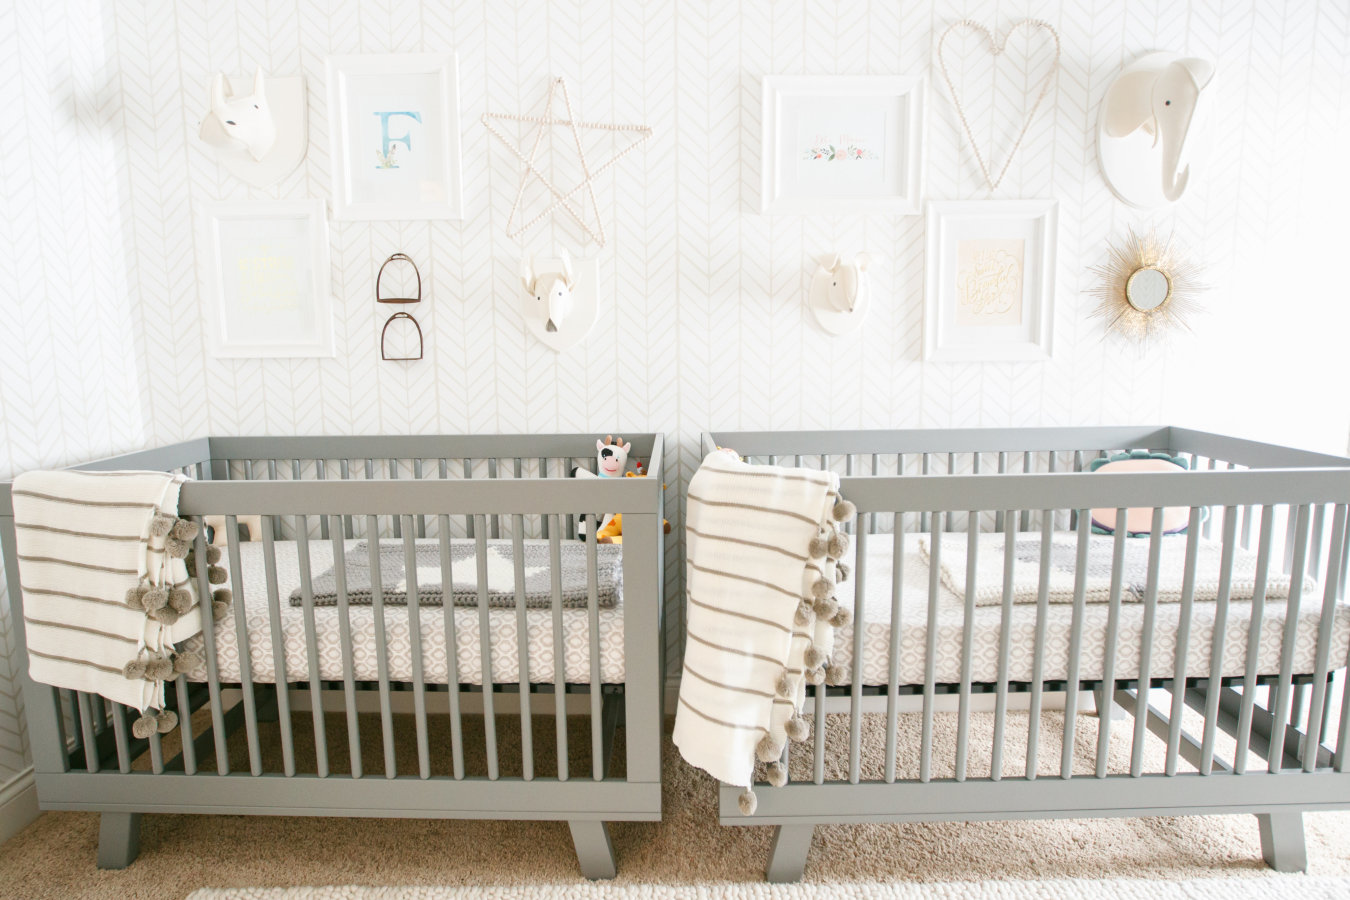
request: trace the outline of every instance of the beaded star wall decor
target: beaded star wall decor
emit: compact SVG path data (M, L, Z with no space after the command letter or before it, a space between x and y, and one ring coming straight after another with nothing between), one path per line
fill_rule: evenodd
M543 115L537 116L484 112L481 121L525 166L515 200L507 221L507 236L517 237L559 209L565 212L602 248L605 244L606 236L594 189L594 179L648 139L654 131L647 125L583 122L575 116L564 79L559 77L551 81ZM536 162L547 128L564 125L570 132L580 163L582 180L564 191L542 172ZM587 158L580 133L586 130L635 135L633 140L600 165L592 168ZM520 223L522 197L532 178L537 179L553 198L552 204L529 220ZM528 153L497 127L495 120L522 122L538 125ZM556 117L553 111L555 96L560 92L566 117ZM579 203L573 200L580 193Z

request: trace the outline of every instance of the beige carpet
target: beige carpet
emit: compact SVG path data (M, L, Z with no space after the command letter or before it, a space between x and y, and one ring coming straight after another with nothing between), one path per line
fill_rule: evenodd
M200 888L260 888L304 885L453 886L582 886L565 823L148 815L144 819L141 857L126 871L96 870L97 815L50 812L0 849L0 896L20 898L137 898L177 900ZM1296 897L1318 889L1316 881L1272 875L1261 860L1254 816L841 826L819 827L806 872L807 884L865 887L874 883L932 883L939 898L972 882L1006 882L1026 888L1028 897L1065 879L1197 880L1203 889L1242 879L1274 896ZM664 821L657 823L616 823L611 829L620 875L613 885L706 885L705 897L721 896L728 884L760 885L772 828L718 826L715 783L686 765L665 745ZM1306 815L1310 876L1350 878L1350 812ZM1044 749L1038 769L1057 772L1062 716L1049 712L1042 717ZM992 715L972 717L972 776L987 768ZM1078 718L1074 768L1087 772L1094 755L1097 719L1084 716ZM874 770L883 756L882 716L870 716L864 734L866 771ZM520 764L516 719L499 718L504 772ZM1019 771L1027 717L1010 715L1007 775ZM363 721L363 751L369 773L380 772L378 716ZM572 762L579 769L589 757L587 722L578 717L572 735ZM900 758L905 766L917 759L917 716L906 716ZM1112 740L1113 769L1128 763L1128 729L1117 721ZM829 757L848 745L845 719L830 716ZM955 715L938 714L937 753L954 743ZM309 718L297 715L295 726L298 759L312 751ZM470 769L481 770L481 731L465 735ZM335 760L344 759L342 718L330 718ZM535 760L541 775L554 767L541 747ZM552 719L535 717L536 734L552 734ZM446 748L448 735L435 729L431 746ZM231 756L246 762L241 742L232 745ZM1149 757L1156 765L1161 745L1152 742ZM769 897L773 894L741 892L732 896Z

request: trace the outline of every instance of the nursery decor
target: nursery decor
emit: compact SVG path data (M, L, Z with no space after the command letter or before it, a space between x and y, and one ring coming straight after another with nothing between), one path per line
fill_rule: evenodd
M872 261L870 253L862 252L846 264L838 253L820 258L810 286L808 303L820 327L832 335L844 335L857 329L865 319L870 303L870 289L868 269Z
M212 308L208 314L207 349L212 356L224 358L273 357L330 357L334 354L327 226L323 200L218 203L207 206L203 218L205 255L204 294Z
M507 235L516 238L560 208L567 213L600 248L606 244L606 234L594 192L594 179L648 139L654 133L650 126L618 123L591 123L578 120L574 112L564 79L560 77L551 80L542 116L495 113L483 113L481 120L490 133L497 137L525 166L507 224ZM583 175L582 180L565 191L535 165L547 129L555 124L569 128ZM637 135L602 164L592 166L588 161L581 136L581 131L597 131L615 134L631 133ZM531 178L537 179L553 198L552 204L528 220L520 223L522 198ZM528 153L496 126L496 120L528 123L538 125ZM566 118L558 118L554 112L554 98L559 91L562 97ZM584 193L579 204L572 199L577 193Z
M763 79L761 210L764 214L795 214L829 212L918 214L920 210L925 93L925 81L919 76L770 76Z
M418 267L406 253L397 252L390 255L381 265L376 277L375 286L376 302L390 304L416 304L422 301L422 284ZM424 354L424 337L418 321L411 313L399 311L389 317L382 329L380 343L382 361L412 361L422 359ZM386 270L392 264L405 264L411 268L416 280L416 297L385 296L382 292Z
M422 302L422 284L419 270L415 262L407 254L400 252L394 252L381 265L377 273L375 290L377 303L409 304ZM386 270L390 265L404 263L411 267L416 280L416 297L401 297L385 296L382 292L382 285Z
M249 81L242 76L229 79L219 73L213 75L209 88L209 109L199 125L198 137L213 149L221 165L234 176L256 188L270 187L296 169L307 153L307 97L303 76L265 78L260 66L252 78L246 94L243 86Z
M1012 163L1041 105L1053 88L1061 54L1061 43L1058 33L1049 23L1038 19L1024 19L1012 25L999 40L988 27L971 19L964 19L949 26L938 39L937 62L964 133L990 192L996 191ZM968 117L966 104L951 75L947 43L954 34L971 33L984 38L976 44L988 50L994 59L991 71L997 80L999 70L998 63L1008 48L1009 41L1016 32L1026 33L1029 41L1039 43L1039 51L1028 51L1028 56L1042 60L1041 64L1030 63L1024 79L1040 74L1029 86L1035 95L1001 167L994 171L994 155L992 150L987 154L981 151ZM981 86L982 90L994 91L994 84Z
M1052 200L1019 200L1011 201L931 201L928 206L924 338L924 358L931 361L1042 360L1051 356L1057 204Z
M545 257L526 257L522 262L520 275L525 297L524 316L527 327L534 336L551 349L561 352L583 340L594 326L598 316L598 261L592 257L573 261L565 248L554 255Z
M456 54L376 54L329 57L326 62L332 167L333 214L338 220L417 219L462 219L462 177Z
M1105 181L1119 199L1133 207L1149 209L1177 201L1188 187L1191 163L1202 161L1208 138L1201 93L1211 82L1216 68L1210 60L1162 51L1147 53L1125 66L1106 91L1099 109L1097 136L1098 158Z
M1202 267L1175 246L1172 238L1161 243L1152 229L1142 235L1130 228L1122 244L1110 244L1108 261L1090 269L1100 280L1087 291L1099 299L1094 315L1105 320L1108 332L1113 332L1146 347L1150 340L1166 336L1171 331L1181 327L1190 330L1189 319L1200 309L1196 295L1208 288L1199 279Z

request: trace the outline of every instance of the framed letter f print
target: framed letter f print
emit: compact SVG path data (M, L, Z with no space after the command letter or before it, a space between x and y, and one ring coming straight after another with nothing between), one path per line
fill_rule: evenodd
M1011 201L932 201L928 204L924 336L924 359L934 361L1044 360L1050 358L1053 327L1054 262L1057 237L1055 200L1015 200Z
M334 218L341 220L462 219L462 175L457 80L457 56L434 54L378 54L328 57L327 69L333 205Z

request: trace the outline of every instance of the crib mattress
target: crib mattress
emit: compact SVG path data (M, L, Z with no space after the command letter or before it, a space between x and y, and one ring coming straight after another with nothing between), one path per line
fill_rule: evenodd
M240 544L241 578L253 681L265 683L277 682L262 545L258 543ZM288 595L300 585L297 543L278 540L275 545L280 618L287 682L310 678L304 609L290 605ZM515 609L489 609L487 618L493 683L519 683L517 615ZM567 683L591 683L589 610L564 608L562 653ZM478 609L462 607L453 609L459 684L483 684L484 668ZM529 679L533 684L555 682L552 610L530 609L526 611ZM441 606L419 609L424 680L430 684L449 684L446 628ZM614 607L599 609L600 675L602 683L622 683L624 678L622 587ZM344 674L339 611L333 607L317 607L314 612L320 675L324 680L341 680ZM407 606L384 609L390 680L412 681L411 625ZM350 606L354 678L374 681L378 676L374 610L369 606ZM241 679L240 646L234 609L214 627L220 680L235 683ZM314 539L310 543L311 571L315 576L333 566L332 544ZM201 650L205 641L200 635L189 642L187 648ZM345 542L349 557L358 541Z
M868 535L863 625L862 681L869 686L887 684L891 633L893 538L888 534ZM919 548L919 535L907 535L904 549L899 678L901 685L925 682L924 655L927 636L929 569ZM964 600L939 583L935 666L937 683L961 681ZM993 683L998 678L1001 608L984 606L974 609L972 636L972 681ZM1009 679L1028 682L1032 678L1037 618L1036 604L1016 604L1010 618ZM1043 679L1052 680L1067 678L1073 610L1072 604L1051 604L1046 621ZM1185 671L1190 678L1209 674L1216 623L1216 603L1199 601L1194 604L1189 638L1185 645ZM1121 603L1115 659L1116 678L1130 678L1138 676L1145 609L1141 602ZM1101 676L1105 659L1109 604L1091 603L1085 606L1078 677L1091 680ZM1154 677L1168 677L1176 673L1180 603L1158 603L1149 673ZM1297 674L1313 673L1322 604L1322 590L1317 586L1300 601L1292 670ZM1231 602L1223 634L1222 673L1226 676L1244 674L1251 623L1251 602ZM1287 607L1284 601L1269 601L1264 605L1257 663L1259 674L1279 674ZM1341 604L1335 609L1330 656L1332 669L1344 665L1350 640L1350 606ZM838 632L833 660L852 672L854 653L853 626ZM855 606L856 575L839 586L838 595L842 605ZM1166 539L1185 541L1183 535Z

